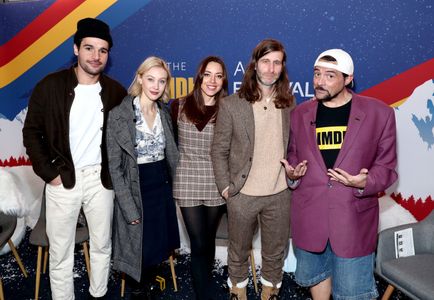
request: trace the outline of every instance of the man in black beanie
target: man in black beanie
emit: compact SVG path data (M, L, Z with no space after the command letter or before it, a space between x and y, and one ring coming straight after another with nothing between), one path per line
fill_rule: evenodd
M73 269L76 226L79 213L82 208L86 217L90 240L90 262L91 266L89 295L90 299L99 299L106 296L111 254L111 228L114 196L108 170L107 155L105 142L106 122L109 111L121 102L127 91L116 81L103 74L113 42L108 24L96 19L86 18L77 22L77 30L74 36L74 53L77 57L77 63L70 68L49 74L36 85L30 98L27 115L23 129L23 141L36 174L46 182L45 194L46 206L47 234L50 246L50 282L53 299L74 299Z

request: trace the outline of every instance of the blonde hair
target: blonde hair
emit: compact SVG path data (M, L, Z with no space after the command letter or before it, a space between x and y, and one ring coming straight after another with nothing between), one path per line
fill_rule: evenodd
M166 63L163 59L154 56L150 56L143 61L140 65L135 73L135 76L131 84L128 89L129 94L135 97L141 95L142 91L142 86L139 82L139 78L145 73L154 67L158 67L162 68L166 71L167 75L167 81L166 85L165 90L161 98L166 103L170 98L170 83L171 77L170 70Z

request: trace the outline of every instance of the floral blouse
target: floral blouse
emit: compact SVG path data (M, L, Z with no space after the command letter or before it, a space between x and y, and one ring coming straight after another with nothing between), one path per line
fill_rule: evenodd
M136 119L136 144L135 149L137 154L138 164L149 163L159 161L165 158L164 151L166 142L159 109L157 109L157 114L152 128L150 128L146 122L144 117L140 109L140 98L136 97L133 102L134 106L134 110Z

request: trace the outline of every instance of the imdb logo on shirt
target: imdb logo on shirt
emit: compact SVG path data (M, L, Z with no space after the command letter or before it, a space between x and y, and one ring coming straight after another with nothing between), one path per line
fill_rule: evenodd
M326 127L320 127L316 128L317 143L320 150L330 150L341 149L344 139L347 128L347 126L330 126Z

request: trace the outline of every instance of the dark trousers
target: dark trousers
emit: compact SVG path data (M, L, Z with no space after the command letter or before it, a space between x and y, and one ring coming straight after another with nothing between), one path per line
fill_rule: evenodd
M227 203L229 244L228 249L228 267L229 277L233 285L245 281L248 277L249 262L248 260L252 246L252 242L253 236L258 225L258 218L260 223L261 237L261 245L262 265L261 274L262 278L270 282L275 286L282 281L282 270L284 262L284 254L289 244L290 226L290 191L287 189L277 194L266 196L248 196L240 193L228 199Z
M197 300L211 299L212 295L212 270L214 265L215 251L215 241L217 229L221 218L227 209L225 205L210 207L202 205L194 207L181 207L181 210L186 228L190 239L191 251L191 270L195 295Z

